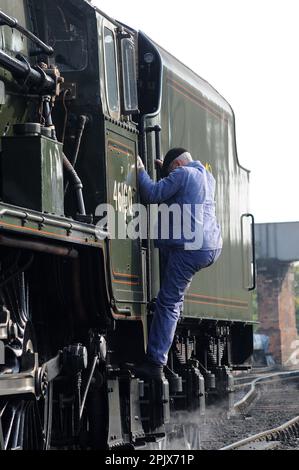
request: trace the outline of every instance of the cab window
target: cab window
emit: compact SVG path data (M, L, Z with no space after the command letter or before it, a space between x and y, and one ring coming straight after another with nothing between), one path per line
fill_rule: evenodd
M68 4L63 0L45 0L45 2L37 2L45 4L37 13L37 22L42 24L41 16L45 16L47 24L44 32L46 42L54 48L54 61L61 73L66 72L77 72L85 70L88 64L87 32L86 27L86 20L79 11L73 6Z
M110 112L119 112L119 104L118 81L117 72L116 55L115 40L113 32L105 26L104 31L105 57L106 80L106 84L108 104Z
M123 88L124 94L123 98L124 102L124 109L125 113L131 113L138 110L137 85L135 58L135 50L134 45L130 39L122 39L122 54L123 76Z

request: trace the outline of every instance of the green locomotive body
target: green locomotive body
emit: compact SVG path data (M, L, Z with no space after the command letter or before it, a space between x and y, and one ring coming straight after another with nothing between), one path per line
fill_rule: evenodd
M228 394L233 389L231 370L251 367L252 334L251 292L254 288L254 222L248 207L249 172L239 165L236 149L234 115L230 106L212 87L143 34L114 21L86 0L0 0L0 135L1 139L0 264L0 352L4 349L4 359L0 365L0 449L31 449L73 447L101 448L140 444L158 439L176 423L177 412L185 410L203 414L205 398ZM140 154L152 178L157 179L154 161L175 146L186 147L212 171L217 183L217 215L223 231L224 247L222 256L214 267L196 276L187 295L174 344L169 354L169 366L178 380L144 382L135 378L126 364L142 359L160 280L159 253L148 236L145 240L122 237L133 218L132 206L140 202L137 180L136 159ZM109 203L117 213L116 238L111 235L111 227L99 228L101 205Z

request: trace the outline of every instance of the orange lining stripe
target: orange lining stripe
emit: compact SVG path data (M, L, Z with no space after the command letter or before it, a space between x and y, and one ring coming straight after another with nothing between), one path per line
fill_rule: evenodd
M200 97L196 96L194 92L190 89L185 87L184 85L177 81L171 78L168 78L168 83L181 94L197 104L198 105L205 109L215 116L228 122L228 117L223 115L215 109L214 109L202 100ZM184 90L192 96L188 95L181 90L178 89L178 87Z
M231 308L239 309L248 310L248 307L232 305L218 304L219 303L206 302L194 300L191 300L187 299L186 302L200 304L216 306L220 307Z
M122 284L128 285L137 286L141 283L138 282L124 281L117 280L113 280L113 283Z
M27 231L40 234L49 235L55 237L61 238L67 240L76 240L82 242L84 241L80 238L74 237L57 234L53 232L49 232L41 230L31 228L27 227L21 227L17 225L6 223L1 221L0 224L0 228L3 224L3 226L20 229L19 230L22 232ZM89 242L87 243L92 243L98 245L96 242ZM86 244L86 239L85 242Z
M128 152L123 151L118 148L110 146L109 145L108 150L112 151L116 151L126 156L130 156L130 153Z
M186 295L189 296L193 296L195 297L208 299L217 300L229 301L235 303L240 303L248 306L248 302L237 299L233 299L227 298L215 297L202 295L190 293Z
M129 316L118 314L114 314L114 313L112 314L114 318L124 319L129 320L141 320L142 318L142 316Z
M113 145L113 143L118 145L120 146L127 151L127 153L131 154L132 155L134 154L132 150L130 148L126 147L126 145L125 144L113 139L109 139L108 142L108 146L111 142Z
M130 274L120 273L113 271L113 275L116 276L123 277L134 278L139 279L139 276L137 275Z
M131 149L127 147L125 143L122 143L114 139L109 139L109 142L112 142L117 144L121 146L125 149L129 151L131 153L132 153Z

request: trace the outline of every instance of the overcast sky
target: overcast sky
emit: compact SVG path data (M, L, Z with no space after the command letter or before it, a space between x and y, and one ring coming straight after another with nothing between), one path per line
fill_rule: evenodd
M240 162L251 171L251 210L256 216L257 222L292 221L299 220L299 66L299 0L164 0L93 0L101 9L111 16L135 28L143 31L209 82L231 103L236 115L238 151Z

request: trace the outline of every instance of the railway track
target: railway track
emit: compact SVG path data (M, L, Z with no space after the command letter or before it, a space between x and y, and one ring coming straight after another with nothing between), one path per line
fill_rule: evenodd
M234 393L229 396L231 403L226 399L221 403L206 409L206 416L198 417L193 414L181 413L177 423L169 426L166 438L152 448L163 450L218 450L234 448L234 441L238 447L240 441L240 448L259 449L277 448L282 445L288 446L290 442L296 443L298 421L292 421L295 415L299 422L299 405L297 383L299 384L299 370L265 373L254 376L253 380L241 381L237 384L237 395L243 391L243 395L238 401L233 402ZM286 422L286 428L280 429L282 422ZM269 429L261 433L257 433L261 429Z
M275 448L274 443L278 446L282 443L287 444L291 443L296 445L298 444L297 440L299 437L299 416L297 416L292 419L281 425L266 431L264 431L241 440L227 446L221 448L220 450L254 450L271 448ZM258 445L262 443L263 445Z
M259 393L259 386L266 386L270 384L273 384L278 381L283 382L290 380L299 379L299 369L294 371L277 372L260 376L254 379L249 382L241 383L235 385L236 390L243 388L249 387L248 392L238 401L234 405L233 410L234 412L244 414L253 401L256 399Z
M227 419L223 421L223 414L218 414L214 424L209 418L207 421L207 425L203 427L201 434L201 449L212 450L227 450L236 448L249 449L270 449L289 445L293 446L297 445L299 414L298 386L299 382L299 371L289 371L277 372L256 377L253 381L242 382L237 385L238 394L243 391L243 396L236 402L227 414Z
M281 370L276 367L272 366L273 367L257 368L252 369L246 373L242 373L234 376L234 382L236 386L240 386L244 384L250 383L257 378L272 374L273 373L280 372L284 372L284 370Z

